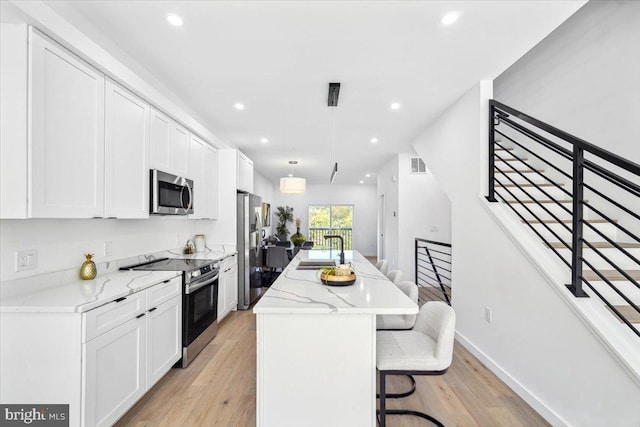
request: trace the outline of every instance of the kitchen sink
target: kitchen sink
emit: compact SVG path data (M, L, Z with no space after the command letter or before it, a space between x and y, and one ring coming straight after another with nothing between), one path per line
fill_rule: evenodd
M301 260L296 268L298 270L315 270L321 268L331 268L336 266L335 260L329 259L304 259L306 260Z

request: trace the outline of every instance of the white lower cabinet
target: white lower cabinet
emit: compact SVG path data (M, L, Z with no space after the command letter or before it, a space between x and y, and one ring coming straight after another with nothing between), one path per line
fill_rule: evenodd
M168 372L175 363L182 357L181 332L182 319L181 316L181 297L177 296L154 308L150 309L147 316L146 367L146 387L149 389Z
M237 254L220 261L220 271L218 293L218 321L222 320L227 314L237 308L238 295L237 284Z
M182 357L182 282L179 276L84 312L4 312L0 313L0 394L3 403L69 403L69 427L109 426L113 424L121 417Z
M83 345L83 389L85 398L83 418L86 426L110 426L127 411L148 390L171 369L181 356L181 297L178 279L174 279L139 293L146 294L147 307L144 312L134 316L123 324L95 338ZM154 294L162 293L163 288L168 288L164 295L173 295L164 303L157 305L153 304Z
M144 317L138 318L134 318L83 345L83 359L84 371L83 376L84 412L83 417L85 426L106 426L111 425L146 392L145 381L145 374L143 366L146 359L146 350L145 339L147 335L147 323Z

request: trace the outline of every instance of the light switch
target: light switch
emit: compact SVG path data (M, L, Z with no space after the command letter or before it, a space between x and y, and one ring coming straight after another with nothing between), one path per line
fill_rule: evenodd
M36 269L37 263L37 250L25 250L23 251L17 251L15 254L15 272Z

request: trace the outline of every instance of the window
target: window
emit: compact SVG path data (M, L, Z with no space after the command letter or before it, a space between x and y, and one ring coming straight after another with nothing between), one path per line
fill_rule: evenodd
M309 205L309 232L308 240L314 241L314 249L329 249L330 245L339 250L339 243L337 239L329 240L324 239L324 235L339 235L344 238L344 250L352 250L352 244L353 210L353 205Z
M411 173L427 173L425 164L421 158L419 157L412 157L411 160Z

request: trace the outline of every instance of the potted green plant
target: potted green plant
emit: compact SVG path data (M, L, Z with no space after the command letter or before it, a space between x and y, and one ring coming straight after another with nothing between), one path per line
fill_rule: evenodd
M302 234L300 232L301 223L302 219L300 218L296 218L295 221L296 230L297 230L295 234L293 234L291 238L291 242L297 247L301 247L304 242L306 241L306 237Z
M275 215L279 221L276 225L276 234L280 241L287 241L288 239L289 231L287 227L287 223L293 221L293 208L288 206L277 206Z

